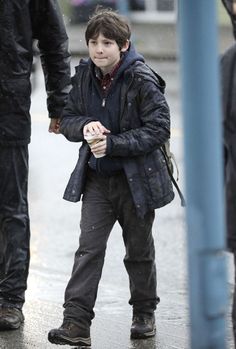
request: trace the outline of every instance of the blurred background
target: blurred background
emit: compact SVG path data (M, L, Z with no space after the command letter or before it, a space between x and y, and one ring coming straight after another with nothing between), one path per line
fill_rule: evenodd
M133 40L139 52L146 55L161 58L176 58L178 55L178 41L176 33L177 31L177 0L104 0L100 1L92 0L59 0L62 11L64 15L65 22L69 30L69 34L80 28L83 34L85 25L89 17L97 5L101 5L107 7L117 10L128 16L133 33ZM219 28L220 33L219 38L219 46L221 53L229 44L232 39L229 18L224 9L221 0L216 0L218 8ZM72 52L76 54L83 54L86 49L83 35L81 36L77 31L77 35L71 35L70 42Z

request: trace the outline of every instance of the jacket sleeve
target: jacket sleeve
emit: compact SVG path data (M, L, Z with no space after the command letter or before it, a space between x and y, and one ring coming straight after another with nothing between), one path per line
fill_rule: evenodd
M50 118L57 118L61 117L63 108L64 108L70 87L70 54L68 50L68 38L60 9L57 0L34 0L35 6L32 12L33 34L34 38L38 40L38 44L43 71L44 73L47 96L47 106Z
M79 142L84 140L83 131L83 127L88 123L95 120L93 118L87 117L80 87L81 86L78 81L79 79L76 74L72 79L73 86L69 94L67 102L62 115L60 126L60 132L70 141L75 142Z
M116 135L109 135L108 146L108 150L107 154L110 156L119 156L123 157L132 156L138 156L146 154L162 146L170 137L170 117L169 108L164 95L156 84L150 81L142 81L139 93L135 101L128 101L128 120L132 120L133 118L132 114L133 104L137 103L137 108L138 118L140 121L140 125L136 127L132 127L128 126L128 130Z

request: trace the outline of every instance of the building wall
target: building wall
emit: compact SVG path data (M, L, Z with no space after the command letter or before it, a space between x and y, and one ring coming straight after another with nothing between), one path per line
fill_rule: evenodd
M150 10L156 6L156 0L144 0L148 4L147 11L131 11L129 15L132 32L132 40L139 52L143 54L147 57L160 58L177 58L179 54L178 52L177 17L177 0L173 0L175 1L174 11L170 12L152 11ZM76 20L71 21L74 9L70 4L70 0L60 0L60 4L63 12L70 40L70 48L73 54L79 54L83 56L87 55L87 48L85 44L84 36L86 21L76 23ZM219 37L219 52L222 52L233 43L233 39L231 26L229 18L220 0L217 0L218 9ZM101 3L101 1L97 1L97 3Z

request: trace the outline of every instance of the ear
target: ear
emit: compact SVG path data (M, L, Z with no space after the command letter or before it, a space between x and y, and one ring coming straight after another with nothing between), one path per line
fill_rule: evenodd
M121 49L121 52L124 52L128 50L130 43L130 42L128 39L125 44Z

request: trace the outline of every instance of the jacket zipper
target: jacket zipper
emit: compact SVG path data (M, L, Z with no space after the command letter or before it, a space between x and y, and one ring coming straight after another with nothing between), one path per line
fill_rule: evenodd
M102 107L105 107L106 103L106 98L103 98L102 101Z

